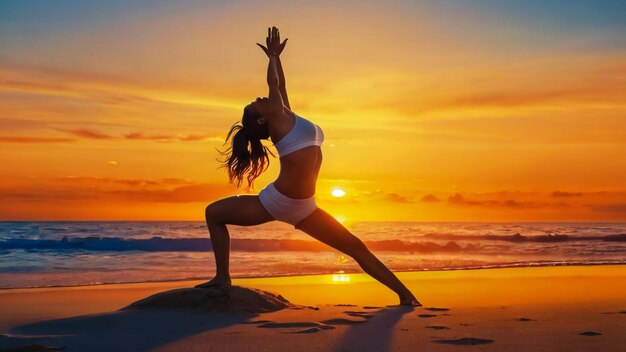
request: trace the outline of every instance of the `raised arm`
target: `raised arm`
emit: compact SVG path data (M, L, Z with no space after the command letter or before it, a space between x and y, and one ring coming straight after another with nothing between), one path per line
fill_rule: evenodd
M276 72L278 79L278 86L282 101L290 110L291 108L288 98L286 89L285 76L280 59L280 55L284 48L288 39L285 39L281 44L279 31L277 27L268 28L268 34L266 40L267 48L257 42L258 46L262 48L266 55L271 58L272 54L276 56L275 64ZM270 82L270 67L268 67L268 85Z
M273 54L269 55L269 60L267 74L267 80L269 91L268 99L274 110L279 113L282 112L283 102L279 87L279 77L277 71L277 55Z
M286 87L285 75L284 74L280 58L280 56L277 56L276 64L277 66L277 72L279 80L279 89L284 103L291 111L291 107L288 98Z

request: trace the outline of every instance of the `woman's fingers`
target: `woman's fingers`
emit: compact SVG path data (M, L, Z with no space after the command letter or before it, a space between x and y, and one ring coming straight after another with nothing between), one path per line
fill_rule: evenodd
M279 51L279 55L282 52L285 46L288 39L287 37L280 46Z
M255 44L257 45L264 51L267 56L269 56L269 52L267 48L262 45L258 43Z
M276 53L280 54L284 48L286 44L287 39L281 43L280 40L280 36L279 29L273 25L272 27L268 27L268 33L266 39L266 47L264 47L258 43L256 44L265 49L264 50L269 56L269 53Z

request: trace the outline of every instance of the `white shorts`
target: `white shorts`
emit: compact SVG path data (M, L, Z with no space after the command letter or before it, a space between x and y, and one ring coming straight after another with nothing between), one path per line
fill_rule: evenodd
M295 199L287 197L278 191L274 186L272 182L260 191L258 196L265 209L277 220L291 224L295 226L297 224L318 208L313 197L302 199Z

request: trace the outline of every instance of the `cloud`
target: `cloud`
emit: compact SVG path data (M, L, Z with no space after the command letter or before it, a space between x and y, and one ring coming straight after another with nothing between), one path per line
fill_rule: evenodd
M407 198L396 193L392 193L394 192L387 194L386 200L390 202L401 203L407 203L411 202Z
M167 85L141 77L130 78L84 71L74 69L63 69L19 64L12 62L0 62L0 90L47 96L54 96L88 101L106 105L123 105L156 104L163 106L175 106L217 109L240 109L241 104L235 92L238 82L228 81L210 85L204 85L202 90L197 89L193 82L175 86L169 81ZM228 85L232 85L231 89L227 89Z
M456 193L453 195L448 197L448 203L460 205L481 205L481 203L479 202L466 200L460 193Z
M605 212L626 213L626 203L612 203L614 204L593 205L592 208L594 211L603 212Z
M469 95L455 99L448 103L452 106L473 107L492 107L494 106L509 107L534 105L561 100L568 101L586 91L583 90L579 91L557 90L552 91L533 91L491 92Z
M79 176L66 176L51 179L54 181L60 181L66 183L71 183L78 184L82 183L97 184L118 184L136 187L137 186L169 186L192 185L196 184L195 182L179 178L144 179L134 179L112 178L101 177Z
M423 196L421 199L422 202L439 202L440 200L439 198L432 194L430 194Z
M0 189L1 198L8 201L25 202L47 202L56 203L66 201L82 202L97 201L111 201L119 204L122 209L126 203L183 203L206 202L235 193L233 187L228 184L194 183L180 179L160 179L154 180L132 179L113 179L81 177L53 179L58 183L30 185Z
M221 136L217 136L201 135L186 135L182 136L179 136L179 140L182 141L192 141L209 140L213 140L222 141L225 139Z
M453 205L466 206L500 207L511 208L532 208L548 206L555 206L559 207L566 206L568 205L564 203L544 203L519 201L514 199L504 199L500 200L496 199L471 200L464 197L459 193L456 193L448 198L448 203Z
M171 135L153 135L149 136L144 134L140 132L136 132L132 133L123 135L125 139L136 140L169 140L173 138Z
M186 135L180 134L175 135L171 134L158 134L148 135L141 132L136 132L125 134L120 137L117 137L109 134L87 129L75 129L71 130L63 130L66 132L79 137L87 139L105 140L112 139L141 140L164 142L176 142L174 141L188 142L208 140L217 141L223 141L225 137L221 136L204 134L190 134Z
M18 137L4 136L0 136L0 143L57 143L70 142L74 142L77 140L73 138L66 138L44 137Z
M172 189L147 190L143 189L124 190L107 192L110 195L120 197L128 201L151 202L180 203L199 202L206 202L218 196L223 196L232 192L232 188L220 185L208 184L198 184L179 187Z
M214 140L223 141L224 138L220 136L204 135L170 135L166 134L162 135L147 135L141 132L135 132L123 135L124 138L130 140L151 140L163 142L182 141L191 141Z
M581 197L583 194L579 192L567 192L555 191L551 193L551 196L555 198L562 198L577 197Z
M110 139L114 137L103 133L85 129L78 129L76 130L70 130L66 131L77 136L90 139Z

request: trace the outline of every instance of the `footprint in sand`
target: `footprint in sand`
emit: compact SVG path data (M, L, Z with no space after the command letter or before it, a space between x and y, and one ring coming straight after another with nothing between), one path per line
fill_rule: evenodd
M435 317L438 315L432 314L419 314L418 316L421 318L428 318Z
M307 329L292 331L287 331L290 333L313 333L325 330L335 329L335 325L352 325L361 324L367 322L366 320L354 320L342 318L333 318L335 319L330 319L319 322L288 322L284 323L276 322L266 322L258 326L260 328L272 328L276 329L281 328L305 328Z
M333 318L335 319L330 319L322 321L321 322L321 323L331 325L352 325L361 324L367 322L366 320L355 320L340 318Z
M326 330L318 327L313 327L311 328L301 330L286 332L283 333L315 333L324 330Z
M601 312L601 314L626 314L626 310L620 310L622 311L614 312Z
M579 333L579 335L588 336L597 336L602 335L601 333L592 331L587 331Z
M381 309L384 307L376 306L364 306L361 308L366 309Z
M350 304L336 304L333 306L338 306L351 307L355 307L358 305Z
M431 307L426 307L428 308L423 308L424 310L433 311L446 311L450 310L449 308L445 308Z
M257 326L260 328L307 328L302 330L290 331L285 331L282 333L315 333L324 330L328 330L335 329L335 326L314 322L292 322L282 323L274 322L270 322Z
M519 318L518 318L515 320L522 322L535 321L534 319L523 317Z
M360 317L368 319L374 317L375 315L369 312L351 311L344 311L344 313L350 316Z
M449 329L448 327L444 326L426 326L424 327L436 330L442 330Z
M439 343L457 345L472 345L487 344L492 343L495 341L494 340L470 337L470 338L449 339L447 340L434 340L431 342Z

